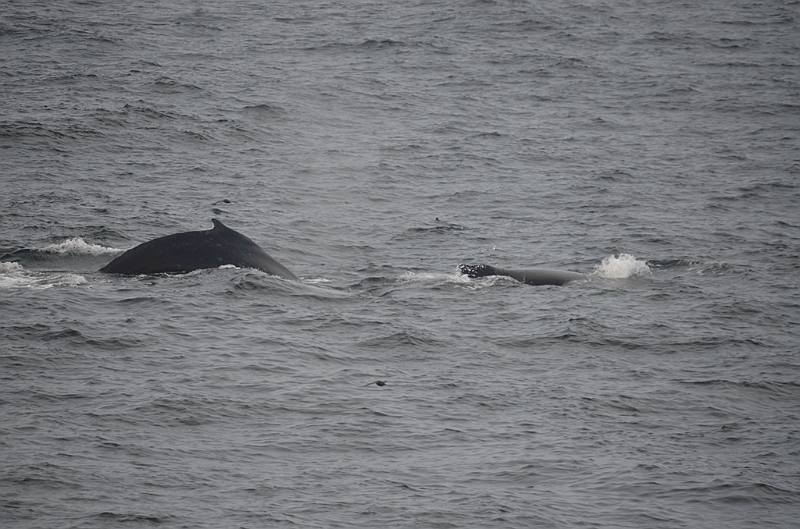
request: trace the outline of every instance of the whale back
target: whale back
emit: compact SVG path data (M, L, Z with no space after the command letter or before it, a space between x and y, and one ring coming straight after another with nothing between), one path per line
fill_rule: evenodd
M100 269L101 272L128 275L163 273L184 273L199 269L214 268L224 265L232 265L242 268L255 268L270 274L293 280L298 279L293 273L270 256L248 237L229 228L217 219L212 219L214 226L211 230L179 233L158 238L141 244L125 252Z
M472 278L490 276L494 275L511 277L521 282L531 285L562 285L570 281L585 280L586 276L584 274L576 272L544 269L504 269L485 264L473 265L461 264L459 268L462 274L466 275Z

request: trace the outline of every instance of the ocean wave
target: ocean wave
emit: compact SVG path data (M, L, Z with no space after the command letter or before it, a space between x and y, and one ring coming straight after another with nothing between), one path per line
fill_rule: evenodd
M48 245L40 250L41 252L65 255L83 255L98 256L118 253L124 250L85 242L81 237L67 239L61 243Z
M0 290L5 290L25 288L32 289L48 289L56 286L75 287L83 285L87 283L86 278L79 274L65 273L35 272L27 270L18 263L10 262L0 262Z

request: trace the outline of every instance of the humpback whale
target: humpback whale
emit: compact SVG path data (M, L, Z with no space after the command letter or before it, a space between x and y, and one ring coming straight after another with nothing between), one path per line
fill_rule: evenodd
M497 275L511 277L521 282L532 285L562 285L570 281L581 280L585 280L586 276L582 273L567 271L540 269L504 269L484 264L472 265L460 264L459 269L463 274L473 278Z
M270 256L251 239L229 228L217 219L212 219L214 227L210 230L179 233L165 236L143 243L125 252L100 269L100 272L115 274L132 275L162 273L184 273L199 269L214 268L224 265L232 265L243 268L254 268L290 280L299 280L294 274Z

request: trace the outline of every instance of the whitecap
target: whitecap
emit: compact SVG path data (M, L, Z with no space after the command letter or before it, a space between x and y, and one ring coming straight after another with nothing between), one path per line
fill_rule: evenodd
M67 239L61 243L48 245L40 250L43 252L48 253L76 255L88 255L95 256L118 253L124 250L85 242L81 237Z
M19 264L14 262L2 262L0 265L0 290L5 290L22 288L35 289L47 289L56 286L76 287L87 283L86 278L78 274L66 273L34 272L27 270Z

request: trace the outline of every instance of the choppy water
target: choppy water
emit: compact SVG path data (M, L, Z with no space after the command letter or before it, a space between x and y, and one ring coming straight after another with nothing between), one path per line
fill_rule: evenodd
M800 214L800 35L798 2L447 2L26 2L0 4L0 522L3 527L793 527L800 513ZM210 228L213 217L244 233L302 278L298 284L245 269L204 270L181 276L114 277L95 272L121 251L158 235ZM506 278L467 279L456 274L462 262L582 270L590 280L559 287L530 287Z

